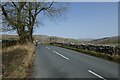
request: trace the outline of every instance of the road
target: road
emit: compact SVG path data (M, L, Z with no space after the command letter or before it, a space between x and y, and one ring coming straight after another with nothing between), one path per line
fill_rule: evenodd
M31 76L33 78L96 78L102 80L108 80L108 78L118 78L118 64L98 58L88 55L76 52L77 51L74 51L62 48L54 46L37 45L36 48L36 56L34 62L34 70Z

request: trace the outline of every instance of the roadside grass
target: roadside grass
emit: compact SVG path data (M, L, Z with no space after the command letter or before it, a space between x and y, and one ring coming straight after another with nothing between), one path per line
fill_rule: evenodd
M2 78L27 78L29 74L29 69L32 64L32 60L33 62L35 48L33 44L29 44L27 45L17 45L5 48L2 49Z
M86 54L91 55L96 57L105 59L111 61L118 63L120 63L120 56L118 55L111 55L104 53L93 51L80 49L70 47L58 45L59 44L51 44L55 46L61 47L72 50Z
M2 43L0 43L0 80L2 80Z

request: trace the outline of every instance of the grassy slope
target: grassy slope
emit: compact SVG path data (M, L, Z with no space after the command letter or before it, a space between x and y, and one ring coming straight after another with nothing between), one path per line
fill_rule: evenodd
M4 40L8 39L6 40L11 39L18 39L20 38L16 35L2 35L2 37L0 39Z
M33 52L34 54L35 49L33 44L30 44L26 45L16 45L11 47L5 48L3 49L2 58L3 59L2 62L3 60L2 65L2 70L3 78L24 78L28 76L29 67L32 63L32 61L34 56Z
M34 39L40 40L38 41L45 43L54 42L58 41L56 42L65 42L72 43L70 42L75 43L86 43L99 44L113 45L118 45L118 41L120 44L120 36L118 37L119 36L107 37L98 39L90 40L92 41L87 41L83 39L84 40L78 39L65 38L54 36L40 35L34 35ZM16 35L2 35L2 39L18 39L18 36Z
M2 44L0 42L0 80L2 79Z
M90 41L88 42L95 44L107 44L110 45L108 44L113 45L118 45L119 42L120 44L120 36L116 36L112 37L109 37L97 39Z

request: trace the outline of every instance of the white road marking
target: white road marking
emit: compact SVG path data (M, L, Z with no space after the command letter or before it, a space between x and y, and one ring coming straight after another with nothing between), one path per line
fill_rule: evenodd
M46 48L48 48L47 46Z
M49 50L51 49L49 48L48 48Z
M48 48L47 46L46 48L50 50L49 46Z
M101 76L90 70L87 71L98 77L104 80L107 80Z
M70 59L61 54L55 51L53 51L53 52L66 59L68 60Z
M0 79L2 76L3 75L0 75Z
M49 48L48 48L49 50L51 49Z

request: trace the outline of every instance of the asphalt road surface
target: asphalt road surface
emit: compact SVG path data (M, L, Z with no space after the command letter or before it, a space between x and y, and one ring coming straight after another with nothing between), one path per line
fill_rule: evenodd
M58 47L54 46L37 45L36 48L36 56L34 62L34 66L33 68L34 70L31 76L33 78L96 78L102 80L108 80L108 78L118 78L118 64L105 60L88 55L84 54L74 51Z

